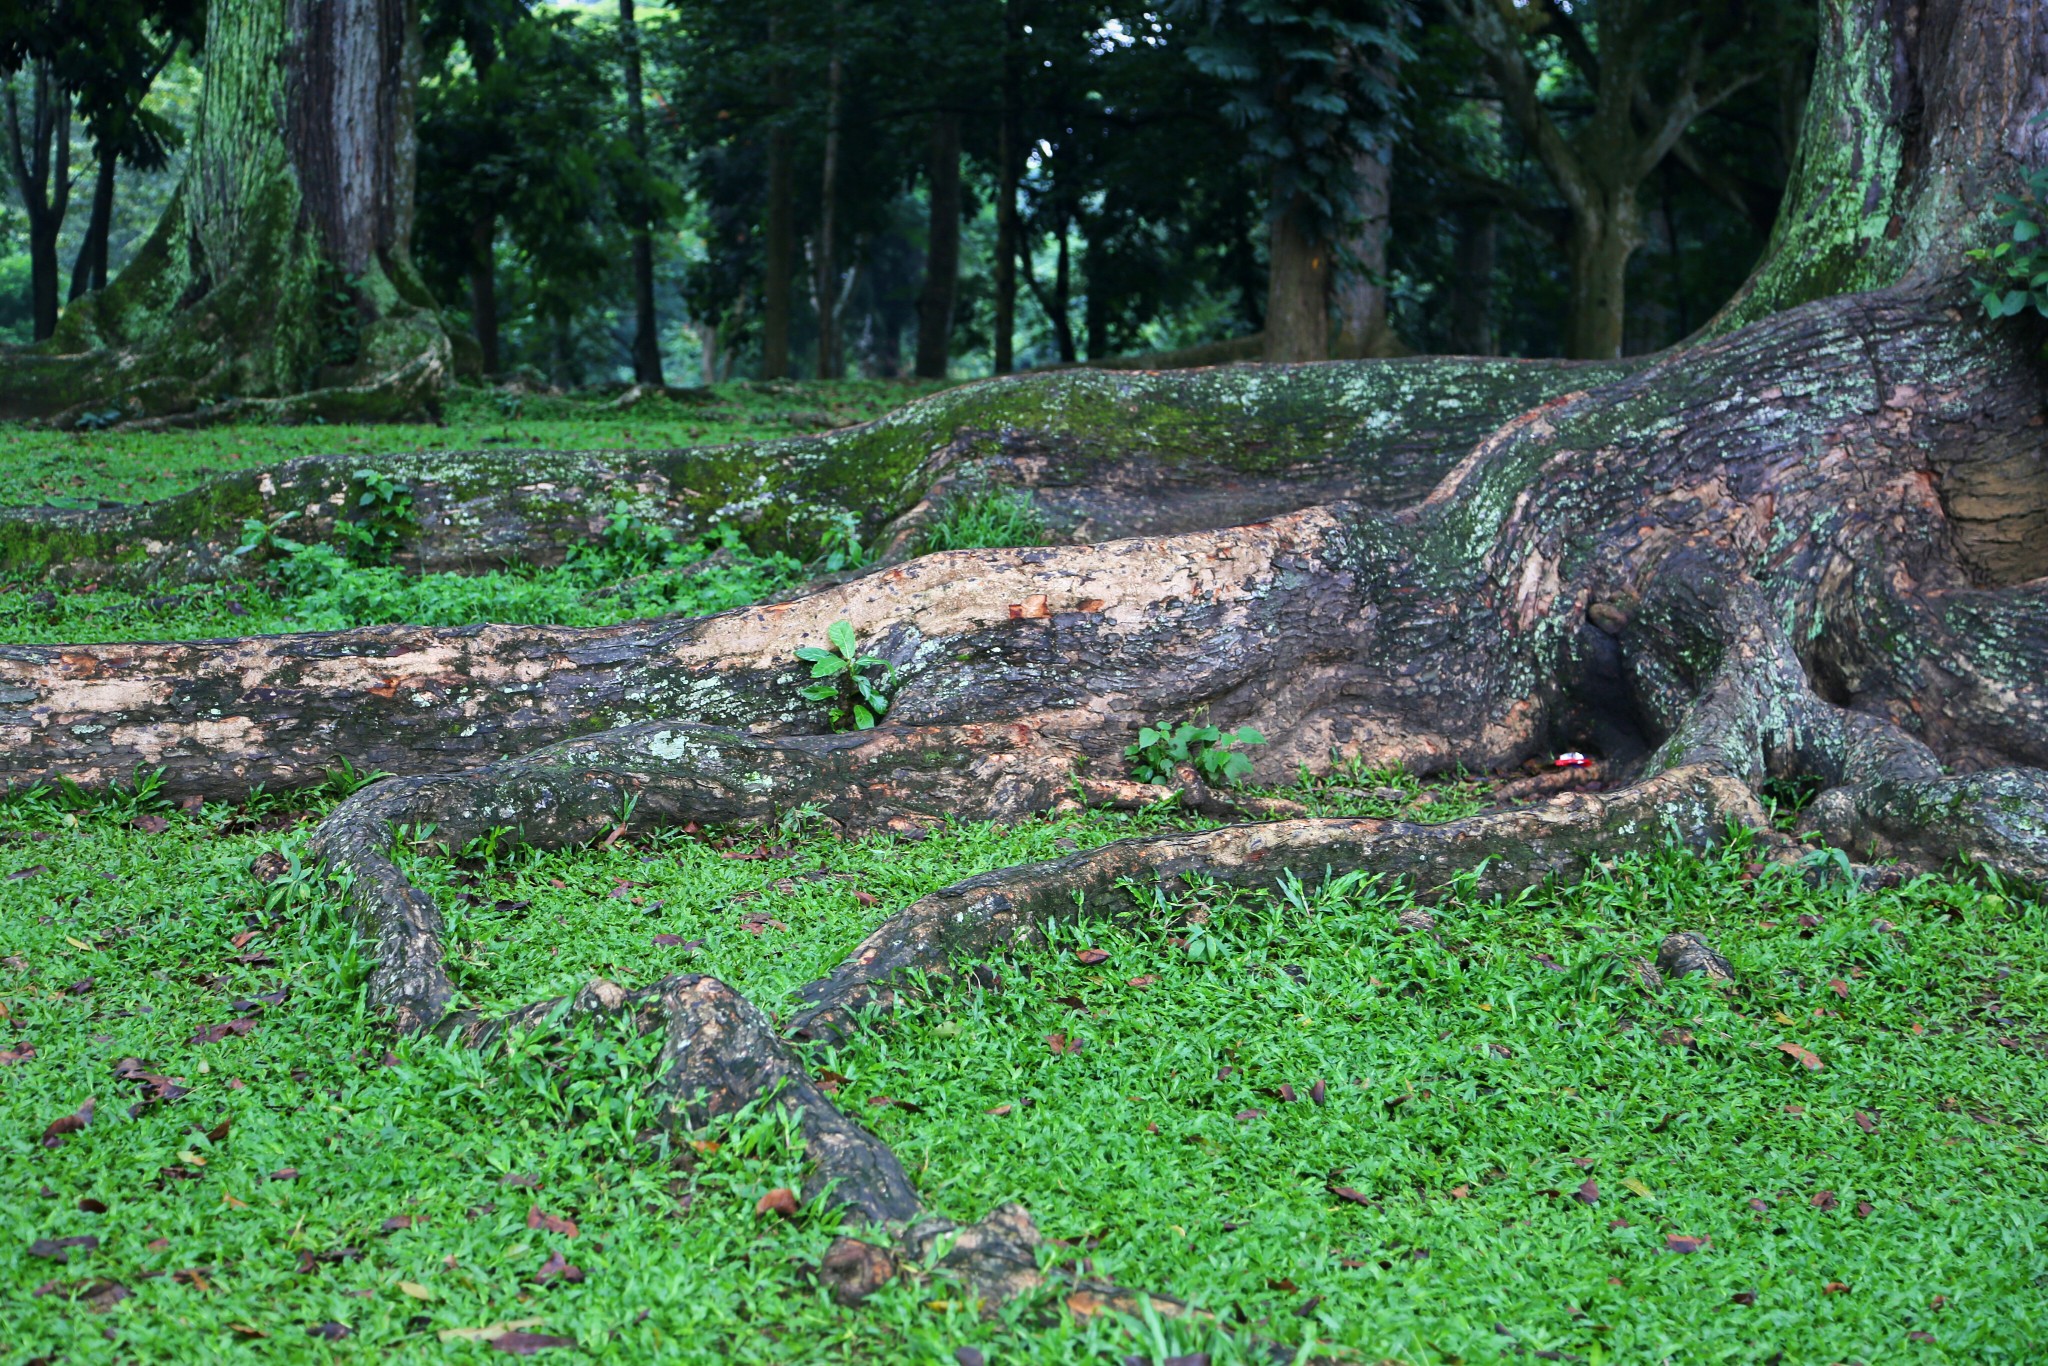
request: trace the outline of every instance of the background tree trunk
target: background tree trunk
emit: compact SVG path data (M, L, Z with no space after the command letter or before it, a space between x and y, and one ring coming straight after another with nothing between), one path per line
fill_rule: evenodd
M1491 203L1471 205L1458 215L1454 251L1453 287L1449 303L1449 334L1452 353L1464 355L1492 355L1495 349L1492 313L1492 290L1496 237L1496 209Z
M1568 246L1571 280L1565 339L1566 356L1576 359L1610 359L1620 356L1624 337L1626 276L1629 260L1644 238L1634 185L1609 193L1598 208L1581 210L1573 216Z
M1017 257L1021 239L1017 202L1022 134L1022 97L1019 0L1006 0L1004 7L1004 34L999 122L997 142L997 227L993 267L994 307L993 371L1000 376L1014 370L1014 341L1017 289Z
M946 378L959 268L961 200L961 121L957 111L940 111L933 120L928 171L929 212L925 274L918 305L918 335L915 372L919 378L940 379Z
M209 7L204 90L181 191L147 243L110 287L71 308L49 347L0 365L0 415L72 417L98 404L138 415L190 410L225 393L238 397L213 411L356 420L430 415L450 374L452 354L441 320L410 262L416 146L410 123L420 57L414 0L249 0Z
M789 377L791 323L794 303L795 225L793 148L790 134L780 117L770 131L767 152L768 176L765 224L762 331L762 378L780 379ZM787 71L778 68L773 76L772 99L784 118L788 107ZM769 41L772 46L780 39L783 20L778 14L769 20Z
M1343 359L1395 354L1399 350L1389 322L1386 281L1391 167L1386 159L1371 152L1354 156L1355 222L1338 246L1331 289L1336 331L1332 354Z
M502 371L496 287L495 253L496 221L494 215L479 217L472 230L469 284L473 331L479 346L483 373L487 376L494 376Z
M635 326L632 354L636 383L658 387L664 383L656 301L652 228L645 196L637 186L632 196L631 231L631 263ZM640 173L652 179L644 103L641 41L635 17L634 0L617 0L624 60L625 92L629 138Z
M1329 245L1308 229L1309 205L1297 195L1270 222L1268 299L1265 326L1265 359L1270 362L1321 360L1329 357L1329 299L1333 256Z
M102 142L98 145L93 196L84 237L74 264L67 299L76 299L91 291L105 288L107 281L109 242L113 206L116 188L118 161L114 151Z
M68 207L70 188L70 103L46 61L37 60L32 66L30 107L25 127L13 78L3 82L11 172L29 227L29 253L31 268L31 316L33 337L39 341L49 338L57 328L60 306L58 240Z
M838 169L841 129L843 63L836 36L840 7L834 0L833 13L835 35L828 58L826 120L820 184L820 214L814 265L814 299L818 334L816 376L821 379L841 378L843 358L838 319L840 286L836 256L838 193Z

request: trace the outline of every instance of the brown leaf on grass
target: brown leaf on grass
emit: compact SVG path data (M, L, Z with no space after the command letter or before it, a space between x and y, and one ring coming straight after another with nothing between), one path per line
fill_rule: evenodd
M1731 1302L1745 1307L1755 1305L1757 1298L1756 1292L1751 1291L1735 1292L1731 1297Z
M22 880L46 873L50 870L47 865L38 864L18 870L6 875L6 880Z
M1590 1206L1598 1204L1600 1196L1599 1188L1596 1180L1590 1177L1573 1192L1573 1198L1583 1204Z
M761 1197L756 1206L756 1214L762 1216L773 1214L786 1219L794 1219L798 1211L797 1199L793 1191L788 1188L779 1188L771 1190Z
M1833 1294L1850 1293L1851 1287L1845 1283L1831 1280L1822 1287L1822 1294Z
M334 1321L329 1321L310 1326L306 1329L307 1335L330 1341L339 1341L351 1335L352 1329L347 1325Z
M169 822L164 816L153 814L146 814L135 817L130 823L133 828L144 833L153 834L161 834L169 828Z
M1874 1205L1868 1201L1858 1201L1854 1208L1854 1215L1860 1219L1867 1218L1874 1210Z
M1263 1111L1255 1108L1248 1108L1236 1112L1234 1117L1240 1122L1245 1122L1262 1116Z
M1824 1064L1817 1055L1801 1046L1790 1042L1782 1042L1777 1045L1777 1049L1795 1060L1805 1069L1811 1071L1822 1070Z
M1084 1041L1077 1036L1069 1036L1059 1031L1046 1035L1046 1043L1050 1052L1056 1055L1064 1053L1077 1053L1083 1049Z
M1158 979L1156 974L1144 974L1127 980L1127 985L1136 988L1143 988L1155 983Z
M45 1129L40 1139L41 1146L47 1149L55 1149L62 1146L67 1135L85 1129L92 1121L96 1098L88 1097L78 1110L51 1121Z
M1877 1126L1877 1122L1874 1117L1862 1110L1857 1110L1854 1114L1854 1122L1866 1133L1874 1132Z
M509 1187L530 1189L537 1188L542 1184L540 1178L536 1175L509 1173L500 1177L501 1185Z
M570 1283L582 1283L585 1279L585 1273L581 1268L569 1263L560 1251L555 1250L533 1277L536 1284L543 1284L557 1278Z
M834 1095L851 1079L831 1069L820 1069L815 1075L815 1083L818 1089L828 1095Z
M1689 1254L1698 1252L1708 1244L1708 1238L1682 1235L1666 1235L1667 1250L1674 1253Z
M544 1230L572 1237L577 1236L578 1229L575 1221L544 1213L537 1204L531 1207L526 1222L529 1229Z
M98 1247L99 1239L93 1235L75 1235L56 1239L41 1238L33 1240L28 1250L28 1256L51 1260L60 1264L68 1263L70 1250L74 1248L88 1253Z
M276 1170L269 1174L268 1179L272 1181L288 1181L296 1179L299 1175L298 1169L290 1167L284 1167Z
M1318 1077L1312 1084L1310 1088L1310 1098L1313 1104L1320 1107L1326 1104L1326 1086L1324 1081Z
M284 1004L291 994L291 987L287 985L273 991L231 1001L229 1008L237 1014L252 1014Z
M1906 1336L1911 1341L1931 1345L1936 1343L1936 1338L1930 1333L1915 1330L1908 1332Z
M1013 1107L1008 1103L1003 1103L988 1109L984 1112L992 1116L1001 1117L1011 1114Z
M7 1050L0 1050L0 1065L10 1065L25 1061L35 1056L36 1049L25 1040L18 1042L15 1048Z
M1093 947L1076 951L1074 956L1078 962L1085 966L1093 966L1106 962L1111 957L1108 952Z
M1294 1103L1297 1099L1297 1095L1291 1084L1283 1083L1276 1090L1277 1097L1284 1103Z
M843 1235L834 1241L821 1259L819 1275L834 1300L841 1305L856 1305L873 1294L895 1276L896 1264L887 1249Z
M231 1332L240 1337L255 1339L267 1338L270 1334L254 1325L243 1322L229 1322L227 1326Z
M1688 1030L1680 1028L1662 1030L1659 1035L1659 1041L1669 1046L1691 1048L1696 1044L1695 1036Z
M522 1331L510 1331L489 1339L489 1345L492 1349L512 1355L529 1356L546 1349L577 1346L579 1342L574 1337L539 1334Z
M385 1219L380 1226L384 1233L392 1233L410 1229L416 1221L415 1216L407 1215L398 1215Z
M1374 1203L1370 1197L1350 1186L1333 1186L1328 1188L1330 1194L1342 1200L1361 1206L1370 1206Z
M1841 1000L1847 1000L1849 993L1849 987L1847 982L1835 977L1828 982L1829 987Z
M203 1027L193 1035L189 1042L193 1044L208 1044L222 1041L231 1036L244 1036L256 1028L257 1020L249 1017L239 1017L220 1024Z
M1838 1207L1839 1203L1834 1191L1824 1189L1816 1192L1810 1199L1810 1203L1814 1208L1824 1211L1831 1211Z
M670 933L660 933L653 936L652 942L655 947L674 947L682 945L685 941L683 936Z
M78 1202L78 1209L82 1212L103 1214L108 1212L108 1205L103 1201L90 1196L81 1198Z

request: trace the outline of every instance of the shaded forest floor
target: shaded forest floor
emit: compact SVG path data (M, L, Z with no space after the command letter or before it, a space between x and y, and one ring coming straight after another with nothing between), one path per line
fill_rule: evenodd
M1399 888L1341 881L1318 893L1133 890L1150 912L1119 930L1102 923L911 1011L820 1062L841 1103L896 1148L936 1211L967 1221L1013 1199L1095 1277L1181 1296L1218 1317L1189 1323L1076 1320L1051 1291L985 1320L946 1282L896 1280L858 1309L836 1307L812 1277L832 1223L755 1213L764 1193L801 1182L781 1121L754 1115L671 1142L629 1085L657 1044L584 1024L483 1055L390 1034L362 1010L363 947L297 852L334 790L181 811L141 783L127 794L15 793L0 801L0 1183L18 1212L0 1252L0 1356L72 1360L343 1359L398 1349L433 1360L496 1360L492 1329L575 1339L589 1355L712 1361L1010 1361L1245 1360L1250 1336L1342 1360L1786 1360L2036 1360L2047 1347L2048 911L2030 899L1934 878L1883 891L1847 886L1828 867L1751 863L1749 847L1619 862L1596 881L1503 901L1452 897L1421 928ZM565 853L437 852L424 831L406 862L447 913L457 984L469 1004L510 1007L605 977L630 987L679 971L713 972L773 1012L889 913L968 874L1201 820L1163 809L838 840L799 811L770 828L686 831ZM802 580L806 566L721 542L646 563L630 545L598 545L565 568L484 583L312 562L159 597L3 585L0 641L162 637L507 613L576 623L736 605ZM534 398L516 419L487 395L460 399L449 429L240 428L117 438L0 430L0 503L162 495L228 460L463 444L664 445L774 434L870 415L912 391L850 385L644 405L621 417L590 401ZM1456 819L1491 799L1487 784L1352 771L1270 792L1322 813ZM1742 990L1725 994L1690 977L1646 993L1629 965L1677 928L1701 930L1731 962ZM264 885L249 867L274 850L292 871ZM43 1137L90 1101L90 1124Z

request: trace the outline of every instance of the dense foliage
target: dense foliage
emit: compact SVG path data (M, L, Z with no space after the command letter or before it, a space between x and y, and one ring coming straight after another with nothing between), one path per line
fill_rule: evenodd
M1465 0L1268 0L1130 7L1103 0L781 0L756 6L684 0L639 5L629 27L613 5L561 7L516 0L428 0L423 13L415 258L476 373L572 386L631 378L636 314L650 314L668 378L814 375L956 374L1224 343L1272 355L1360 353L1344 312L1363 290L1377 319L1373 348L1543 354L1583 345L1586 245L1573 239L1582 192L1551 142L1600 167L1605 105L1632 99L1652 125L1664 99L1698 110L1664 137L1647 125L1631 133L1633 228L1605 249L1627 277L1597 332L1628 352L1663 346L1697 326L1738 284L1764 241L1787 170L1810 56L1810 7L1798 0L1523 5L1509 28ZM200 11L181 0L127 0L82 29L68 0L25 5L0 36L16 193L0 216L0 328L19 341L44 332L55 271L72 262L74 291L93 287L140 245L121 217L129 199L160 206L179 173ZM112 158L91 214L65 210L55 182ZM652 255L652 296L636 304L631 261L643 232Z

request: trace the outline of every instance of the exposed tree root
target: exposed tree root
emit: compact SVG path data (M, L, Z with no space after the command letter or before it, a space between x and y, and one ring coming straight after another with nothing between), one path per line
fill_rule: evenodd
M1348 362L1233 372L1114 375L1083 371L1013 377L944 391L866 425L810 436L719 448L673 451L519 451L395 453L378 457L378 470L411 491L418 525L405 531L395 562L428 571L558 562L569 546L594 538L622 500L637 520L691 538L722 524L738 526L756 548L812 555L824 533L851 520L889 563L909 555L920 532L953 498L1000 485L1028 491L1052 542L1084 542L1224 527L1340 498L1393 507L1423 495L1460 451L1520 411L1626 372L1627 366L1545 361ZM243 519L295 516L288 533L299 540L331 539L364 457L344 452L232 473L162 502L88 510L0 509L0 570L163 585L218 576L239 544Z

